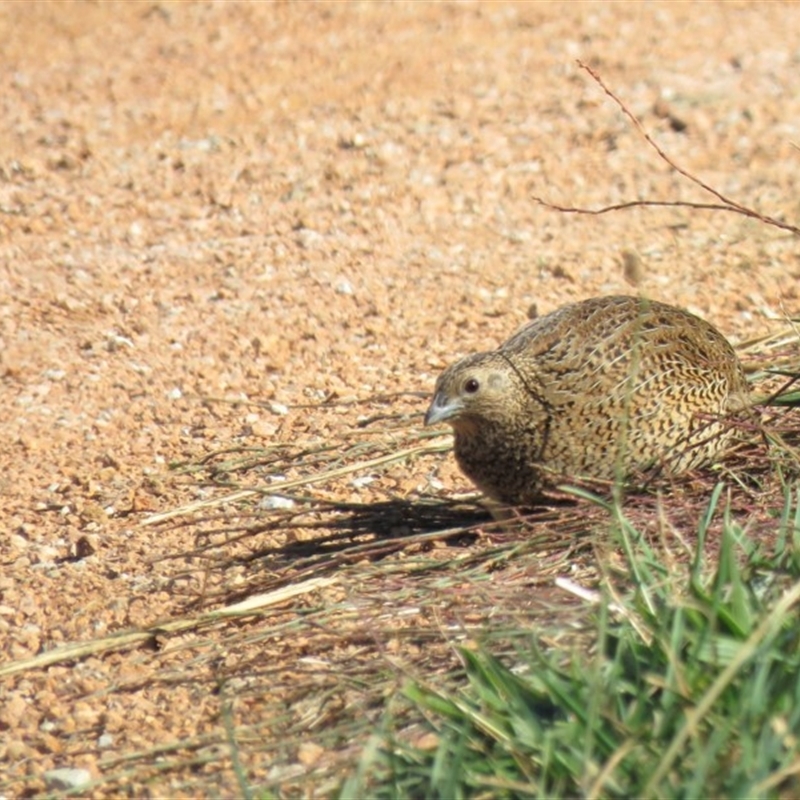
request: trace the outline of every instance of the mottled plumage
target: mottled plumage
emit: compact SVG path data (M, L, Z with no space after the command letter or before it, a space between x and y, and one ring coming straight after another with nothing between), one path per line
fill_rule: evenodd
M681 309L639 298L616 296L588 300L563 307L526 325L495 351L469 356L447 368L438 379L434 396L425 418L426 425L446 421L455 429L455 456L463 472L489 497L508 504L534 503L544 487L578 478L615 479L657 464L676 473L714 461L730 439L730 426L716 420L747 405L748 390L741 364L729 342L709 323Z

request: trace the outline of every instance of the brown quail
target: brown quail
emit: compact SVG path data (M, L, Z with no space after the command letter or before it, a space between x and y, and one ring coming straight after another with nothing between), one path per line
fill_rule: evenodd
M748 390L741 364L731 345L711 324L679 308L635 297L611 296L571 304L526 325L495 351L468 356L447 368L439 378L425 420L426 425L446 421L454 428L456 460L464 473L489 497L502 503L523 505L534 503L544 488L579 478L620 479L657 464L675 474L714 461L730 440L731 427L719 418L748 405Z

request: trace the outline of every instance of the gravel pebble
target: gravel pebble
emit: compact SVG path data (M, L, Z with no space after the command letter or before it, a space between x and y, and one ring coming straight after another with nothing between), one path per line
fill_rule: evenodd
M88 770L80 768L57 768L44 773L45 782L48 789L52 791L64 791L76 789L91 781L91 775Z

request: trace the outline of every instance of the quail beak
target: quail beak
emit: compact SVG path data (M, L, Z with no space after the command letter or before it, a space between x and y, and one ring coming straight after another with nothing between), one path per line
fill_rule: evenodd
M427 426L450 420L460 414L463 409L463 401L459 398L450 398L437 391L425 415L424 424Z

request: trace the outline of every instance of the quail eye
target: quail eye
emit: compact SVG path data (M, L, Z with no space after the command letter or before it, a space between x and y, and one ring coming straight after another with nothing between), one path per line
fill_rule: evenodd
M475 378L468 378L464 384L464 391L468 394L472 394L476 393L480 389L480 385L479 381Z

